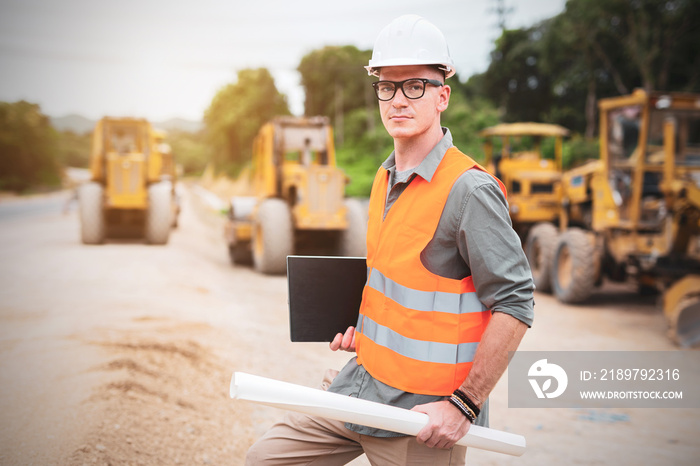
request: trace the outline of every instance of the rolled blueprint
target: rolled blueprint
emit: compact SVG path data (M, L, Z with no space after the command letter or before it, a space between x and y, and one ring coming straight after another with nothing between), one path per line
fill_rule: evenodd
M338 394L235 371L231 380L230 389L231 398L250 401L270 406L350 423L372 427L415 436L428 422L427 414ZM461 445L520 457L527 447L524 436L472 425L466 435L456 443Z

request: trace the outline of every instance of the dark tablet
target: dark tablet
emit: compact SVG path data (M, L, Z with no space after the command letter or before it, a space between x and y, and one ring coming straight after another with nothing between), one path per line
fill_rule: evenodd
M292 342L330 342L337 333L344 333L348 326L356 326L363 290L367 276L366 259L362 257L316 256L287 256L288 295L290 314L290 334Z

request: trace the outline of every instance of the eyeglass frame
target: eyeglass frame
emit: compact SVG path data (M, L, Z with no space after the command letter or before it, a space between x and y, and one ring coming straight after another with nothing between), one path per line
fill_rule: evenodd
M425 95L426 85L429 84L439 87L443 87L445 84L438 80L422 78L411 78L401 81L380 80L372 83L377 99L384 102L393 100L396 95L397 90L400 88L402 92L407 99L414 100L420 99ZM419 81L423 82L423 91L421 95L417 97L409 97L404 90L404 84L410 81ZM381 83L392 83L394 86L394 92L390 98L386 99L380 99L379 94L378 85Z

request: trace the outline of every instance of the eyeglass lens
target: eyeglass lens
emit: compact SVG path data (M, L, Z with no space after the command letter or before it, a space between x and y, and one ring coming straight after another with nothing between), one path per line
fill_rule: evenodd
M401 84L404 95L410 99L417 99L423 97L425 90L425 83L419 79L413 79L397 83L389 81L381 81L377 82L375 87L378 98L383 101L390 100L393 98L396 92L396 85Z

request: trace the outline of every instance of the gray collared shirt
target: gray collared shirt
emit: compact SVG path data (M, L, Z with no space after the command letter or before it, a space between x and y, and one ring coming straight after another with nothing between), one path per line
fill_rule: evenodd
M447 199L434 236L420 255L426 268L433 273L448 278L457 279L472 276L477 295L488 310L509 314L531 327L534 314L534 285L529 267L518 236L512 228L506 200L494 178L479 170L467 170L454 184ZM444 397L409 393L394 388L375 379L352 358L334 380L329 391L410 409L417 405L445 399ZM384 216L413 179L418 176L430 182L447 150L453 146L451 132L443 127L444 136L408 177L406 181L395 182L395 156L393 152L381 166L391 174ZM363 435L390 437L400 435L395 433L353 424L345 424L350 429ZM488 426L488 399L476 421L476 425Z

